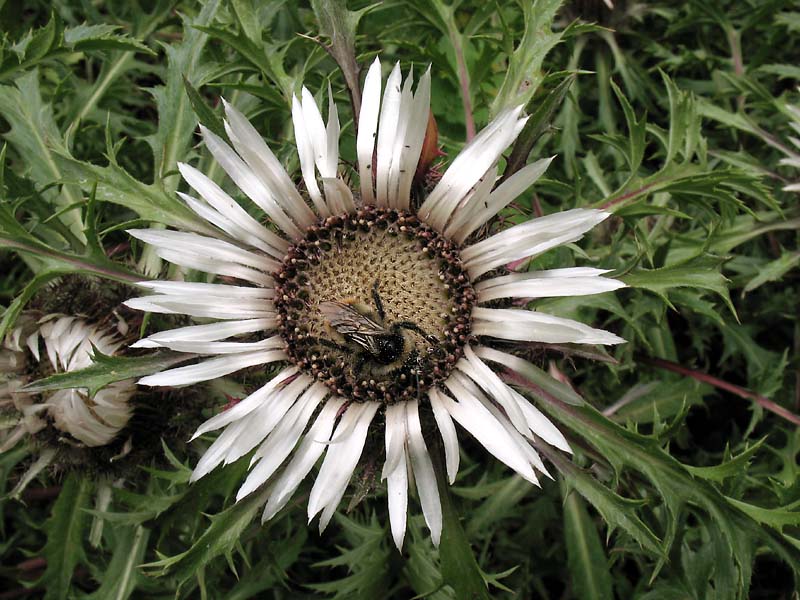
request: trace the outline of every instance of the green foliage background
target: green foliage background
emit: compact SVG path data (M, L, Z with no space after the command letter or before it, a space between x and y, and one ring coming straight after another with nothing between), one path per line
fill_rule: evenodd
M592 264L614 270L630 287L616 294L541 301L538 307L612 330L630 341L607 354L592 348L535 348L533 362L564 374L587 403L576 407L573 394L533 370L522 384L567 434L576 453L573 459L541 448L558 473L539 490L513 475L465 438L460 477L445 499L445 532L440 549L432 547L420 515L412 516L403 554L391 545L384 491L379 487L320 536L305 524L304 494L269 523L259 524L260 494L232 503L248 458L188 486L189 473L205 443L168 440L152 464L141 464L121 482L90 475L41 472L22 495L10 493L37 454L33 446L0 455L3 486L0 598L481 598L676 599L795 598L800 565L800 484L798 480L800 377L798 194L783 190L800 172L779 162L792 147L789 104L799 104L800 12L791 0L616 2L613 10L598 0L454 0L361 2L254 0L56 2L0 2L0 123L4 139L0 167L0 337L41 287L58 276L77 272L130 283L166 267L128 240L123 228L154 224L202 230L206 226L178 200L177 161L191 162L221 184L224 175L199 143L196 122L221 130L221 96L243 109L293 174L299 171L291 133L290 99L303 83L316 94L331 85L343 116L343 160L355 159L349 87L374 56L421 71L432 64L432 105L447 162L456 155L471 127L479 129L504 106L525 103L532 118L506 162L511 169L540 156L558 155L534 193L525 195L502 216L511 222L578 206L606 207L616 214L578 248L560 249L536 260L540 267ZM219 407L248 381L218 382L202 391ZM142 360L111 365L129 374L148 367ZM104 384L102 365L87 386Z

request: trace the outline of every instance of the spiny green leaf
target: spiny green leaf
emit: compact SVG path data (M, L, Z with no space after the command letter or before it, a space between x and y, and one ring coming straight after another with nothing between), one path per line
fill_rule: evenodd
M720 273L721 260L713 257L705 257L681 264L650 270L638 270L624 275L620 279L630 286L646 289L657 294L669 303L668 294L670 289L685 287L692 288L698 288L714 292L723 300L733 314L737 314L731 301L727 285L728 280Z
M103 23L104 24L88 24L84 23L76 26L66 28L64 31L64 42L71 45L86 39L98 38L111 35L120 29L120 26Z
M789 31L800 31L800 12L792 11L782 11L775 16L775 23L786 26Z
M702 403L703 395L712 390L711 386L703 384L689 378L683 378L678 381L659 381L651 382L642 386L641 393L621 399L619 403L622 407L614 412L613 419L622 423L627 421L640 424L651 423L658 418L669 418L679 414L683 406L689 406Z
M112 51L123 51L142 52L153 56L157 54L140 41L125 34L118 34L119 26L104 24L91 25L83 24L74 27L66 28L64 32L64 44L78 51L93 51L97 50Z
M313 567L333 567L346 568L348 576L307 586L316 591L332 594L333 600L345 600L351 598L371 598L383 595L389 584L388 578L393 549L389 549L386 543L387 538L384 526L379 522L373 513L368 520L355 520L338 513L334 516L337 526L341 527L347 542L334 557L315 563Z
M242 30L250 41L256 44L260 44L262 39L262 31L260 29L255 6L252 0L229 0L230 5Z
M608 198L595 203L595 207L616 211L630 204L657 193L670 192L676 200L690 199L695 203L699 202L720 204L723 209L733 208L749 212L749 207L743 202L742 197L749 197L768 208L780 211L775 199L762 182L759 174L749 170L731 167L718 167L713 169L695 162L665 163L659 171L646 177L640 177L634 169L623 185ZM646 124L643 118L636 122L631 111L629 118L629 127L639 132L626 141L620 136L604 135L590 136L617 149L626 159L630 165L638 165L642 159L645 140L643 133Z
M283 58L288 46L269 45L265 44L257 46L245 36L232 33L219 27L195 25L195 28L218 40L237 51L245 61L264 75L280 89L287 104L291 104L291 99L294 92L294 79L285 72L283 65Z
M540 0L534 3L526 2L522 4L525 22L523 37L518 46L510 57L505 77L490 108L490 115L498 115L503 109L528 103L540 84L544 76L542 65L546 56L561 40L563 33L553 31L552 24L556 14L562 4L562 0Z
M763 136L764 134L749 118L740 113L734 113L727 110L706 100L698 100L698 108L701 115L707 118L715 120L737 129L756 135Z
M768 64L766 65L761 65L758 69L758 71L765 73L775 74L782 78L787 79L800 80L800 67L789 64Z
M274 553L266 556L246 570L233 587L224 595L223 600L247 600L257 597L259 593L273 589L280 585L285 585L285 581L290 576L286 573L294 563L303 555L303 551L308 538L308 534L306 528L299 528L286 539L272 539Z
M743 289L743 293L751 292L767 282L777 281L784 277L788 272L800 264L800 252L788 252L784 251L780 258L770 262L759 269L759 273L748 282Z
M35 69L16 79L15 86L0 86L0 114L11 124L11 130L5 134L5 138L11 145L19 156L24 157L29 176L41 189L55 183L61 185L64 181L64 173L57 160L56 151L64 151L63 140L54 118L52 105L43 101L39 86L39 73ZM55 210L80 205L81 195L74 185L63 185L60 190L54 187L42 192L43 197L47 199ZM80 210L71 209L61 215L61 220L68 225L73 234L83 241L83 227Z
M726 324L720 328L726 342L722 357L723 361L728 360L737 353L746 361L748 385L755 388L761 395L771 395L778 391L783 385L783 371L786 367L785 358L781 353L771 351L763 347L753 338L751 324L742 325ZM766 385L771 382L772 386Z
M129 51L145 53L153 56L157 55L139 40L126 34L117 33L119 26L107 24L83 24L65 28L60 17L55 11L45 26L31 31L11 48L15 52L0 60L0 79L11 79L17 72L35 67L44 61L76 52L115 51Z
M90 480L74 473L68 476L53 507L51 516L45 526L47 534L47 542L42 554L48 563L45 572L39 583L45 590L45 600L65 600L70 592L70 584L76 566L86 560L83 547L84 533L88 520L88 515L84 509L88 508L90 503L89 495L91 488Z
M34 277L13 300L3 313L2 320L0 320L0 339L4 339L11 329L26 305L37 292L50 281L63 274L69 271L49 270Z
M136 63L134 51L123 51L114 53L110 60L105 60L101 62L100 72L92 82L80 86L72 100L66 123L70 123L67 128L68 135L77 129L78 125L86 118L91 118L98 123L106 123L109 115L106 111L97 110L98 105L106 96L113 96L114 83L125 78L131 71L141 66ZM142 14L135 21L132 29L136 40L145 40L172 12L172 3L167 0L160 0L153 5L152 12Z
M32 255L40 261L37 278L42 277L52 278L57 275L68 273L84 273L130 283L140 281L143 277L136 274L108 258L101 252L91 252L91 248L86 254L79 255L55 250L34 238L21 241L13 238L0 235L0 242L6 248L28 255ZM19 311L25 305L19 304Z
M627 162L630 172L630 176L629 181L635 177L643 159L644 155L646 131L646 119L643 115L637 119L633 109L630 103L623 93L615 83L611 80L610 84L623 110L628 130L628 138L626 147L620 147Z
M29 392L39 392L70 388L84 388L89 390L89 394L93 396L101 389L112 383L151 374L164 369L172 365L192 359L195 355L169 352L156 352L152 354L138 357L108 356L100 353L96 348L92 356L94 364L83 369L55 374L27 385L24 389Z
M711 467L694 467L686 464L686 469L695 476L716 481L721 482L730 477L737 476L745 472L752 458L765 442L767 438L763 438L746 450L719 465Z
M46 25L36 30L32 30L11 48L20 59L20 62L33 62L47 55L57 42L62 28L62 23L57 13L53 13L50 19Z
M665 206L658 206L651 204L645 204L642 201L628 204L622 209L615 211L616 215L622 217L630 217L639 218L656 215L664 215L676 217L682 219L692 219L689 214L673 208Z
M172 194L177 187L180 179L176 172L178 160L187 155L196 122L184 88L183 80L187 79L195 85L201 85L201 55L209 37L199 29L211 23L219 8L220 0L212 0L202 4L199 14L195 18L183 17L183 36L180 44L165 46L168 64L167 75L165 85L153 88L150 92L155 99L159 117L158 129L154 134L145 138L152 148L154 158L155 184L168 194Z
M63 24L57 13L53 12L48 22L45 26L31 31L11 47L12 52L7 55L0 63L0 80L9 79L18 71L32 68L42 61L58 53L63 31Z
M377 3L355 11L348 11L345 0L312 0L311 4L319 25L320 33L329 39L331 43L324 47L336 61L340 68L347 84L353 106L353 113L356 123L360 111L361 97L359 81L360 68L356 58L355 40L357 27L362 17L368 12L377 6Z
M268 497L270 489L263 489L249 495L240 501L235 503L220 513L211 517L211 522L203 534L194 543L190 549L177 555L143 565L148 572L157 576L172 574L182 583L192 577L215 557L232 552L245 529L251 522Z
M253 0L229 0L230 5L243 32L254 44L261 44L261 28L259 27L258 16Z
M444 470L440 468L438 475L443 522L441 540L439 550L443 580L454 589L457 598L472 599L489 599L485 582L474 556L468 540L461 525L458 514L453 505L448 485L444 481Z
M227 139L227 134L224 127L223 120L207 105L205 101L196 89L185 76L183 80L185 90L195 114L201 123L222 139Z
M536 141L552 126L552 121L557 111L561 106L569 90L577 76L573 74L567 74L558 85L543 98L535 96L531 99L526 109L530 116L518 138L507 161L506 168L498 185L507 179L525 165Z
M699 231L690 236L683 236L673 240L668 257L670 262L677 264L688 260L704 252L710 252L717 255L724 255L743 244L760 236L777 231L787 231L800 230L800 217L795 217L784 219L775 217L774 213L759 212L754 215L747 214L737 217L733 223L722 231L713 231L710 237L706 231Z
M787 525L796 526L800 525L800 510L798 510L800 503L797 502L790 506L773 508L768 508L757 506L732 498L727 498L730 503L756 521L775 528L780 531Z
M572 488L576 490L589 502L593 505L603 518L609 528L609 536L617 527L625 532L643 548L655 556L666 556L662 542L635 512L642 507L643 501L622 497L606 487L589 474L582 470L559 454L547 448L539 448L556 466Z
M513 516L523 498L531 493L531 484L517 475L513 475L504 480L498 481L496 485L491 485L491 491L480 495L481 502L474 510L470 510L469 515L465 520L464 529L468 539L477 539L483 531L489 530L492 524L506 516ZM451 488L451 493L463 497L473 499L471 494L463 494L458 488Z
M139 181L117 164L113 163L103 167L75 159L69 154L56 155L59 166L63 169L65 179L76 183L87 192L95 191L98 200L123 206L137 213L142 219L207 234L213 234L214 230L194 213L174 195L167 193L158 185L153 184L149 185Z
M665 73L661 72L662 80L667 90L670 116L668 138L666 146L666 155L664 159L665 164L671 163L678 154L682 154L684 162L691 160L698 143L700 123L695 107L693 96L679 89L675 83Z
M114 530L115 543L112 550L112 558L107 568L103 574L102 585L88 597L92 600L124 600L130 597L143 577L138 568L144 557L151 531L141 526L131 528L118 528Z
M679 515L690 505L702 510L715 521L732 552L732 559L738 572L737 586L740 591L746 591L750 579L752 558L756 543L766 544L796 572L800 572L800 555L789 539L761 527L759 521L770 522L776 526L793 522L800 513L784 509L762 509L749 505L743 508L740 501L732 502L710 483L693 476L684 466L661 447L656 438L646 437L624 429L609 421L588 405L577 407L567 405L554 397L542 394L537 385L528 390L523 376L507 374L509 381L521 386L522 392L531 392L545 400L543 406L550 415L572 429L583 439L592 445L617 468L629 467L649 479L658 491L667 515L663 546L665 550L671 547L677 533ZM577 467L554 451L550 451L549 458L570 478ZM612 509L606 514L595 504L606 520L616 518ZM583 482L591 490L593 478ZM595 488L601 484L594 482Z
M564 496L564 525L568 562L571 578L572 590L578 600L613 600L612 578L608 568L608 561L595 525L591 519L581 497L575 493L570 493L565 485L561 485Z

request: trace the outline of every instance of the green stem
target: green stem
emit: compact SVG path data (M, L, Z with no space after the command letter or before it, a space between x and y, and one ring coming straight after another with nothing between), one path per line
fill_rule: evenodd
M79 269L79 270L95 274L102 277L124 282L135 283L147 278L145 276L122 269L113 268L113 262L105 266L93 263L81 257L67 254L45 247L31 245L4 237L0 237L0 246L33 254L37 256L53 259Z
M470 94L470 79L465 57L464 44L464 37L458 29L455 19L453 6L447 6L440 2L435 2L434 6L445 26L447 35L452 45L456 63L456 73L459 83L466 128L466 141L472 140L477 135Z
M445 583L453 588L457 598L466 598L478 600L489 600L487 588L479 566L475 558L466 535L452 501L445 468L442 459L442 449L437 445L433 445L431 455L439 492L442 511L442 533L439 551L442 575Z

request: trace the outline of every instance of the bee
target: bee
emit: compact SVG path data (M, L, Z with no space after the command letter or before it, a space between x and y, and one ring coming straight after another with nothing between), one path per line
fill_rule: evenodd
M383 303L378 291L379 284L377 280L372 289L372 296L375 306L374 310L367 305L348 300L342 301L327 301L320 303L319 309L330 327L333 339L344 346L357 346L371 360L380 365L389 369L403 364L415 348L414 340L408 332L413 330L434 346L438 341L434 336L430 336L412 321L398 321L387 325Z

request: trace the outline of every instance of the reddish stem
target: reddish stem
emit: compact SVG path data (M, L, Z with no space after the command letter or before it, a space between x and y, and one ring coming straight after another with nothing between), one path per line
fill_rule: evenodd
M17 564L16 567L19 571L26 572L45 569L47 565L46 559L42 557L33 557L35 558L28 559Z
M24 501L31 501L48 500L58 496L63 486L51 486L49 487L26 489L22 495Z
M701 382L706 383L734 394L742 398L751 400L765 409L791 422L796 425L800 426L800 416L795 414L765 397L752 391L730 383L708 374L690 369L673 362L662 359L648 358L642 361L659 368L690 377Z
M617 198L612 199L596 207L602 209L606 209L612 206L616 205L629 199L637 196L645 192L656 185L661 182L653 182L642 187L622 195Z
M17 588L12 590L11 590L0 593L0 600L16 600L20 598L24 598L33 594L37 594L37 598L39 594L44 591L44 588Z
M727 31L727 36L730 47L731 48L732 62L735 75L740 76L744 75L744 68L741 50L741 42L739 33L734 29L732 28Z
M532 205L533 211L536 217L542 217L544 214L538 195L539 194L534 194L532 198Z
M122 252L129 250L130 246L130 242L122 242L106 250L106 256L111 258Z
M470 95L470 91L469 74L467 68L463 48L456 32L451 32L451 38L453 45L458 67L458 74L460 86L466 126L466 138L468 142L476 136L476 130Z
M519 270L522 265L531 260L531 256L528 256L511 262L506 265L506 267L508 270L513 272Z

